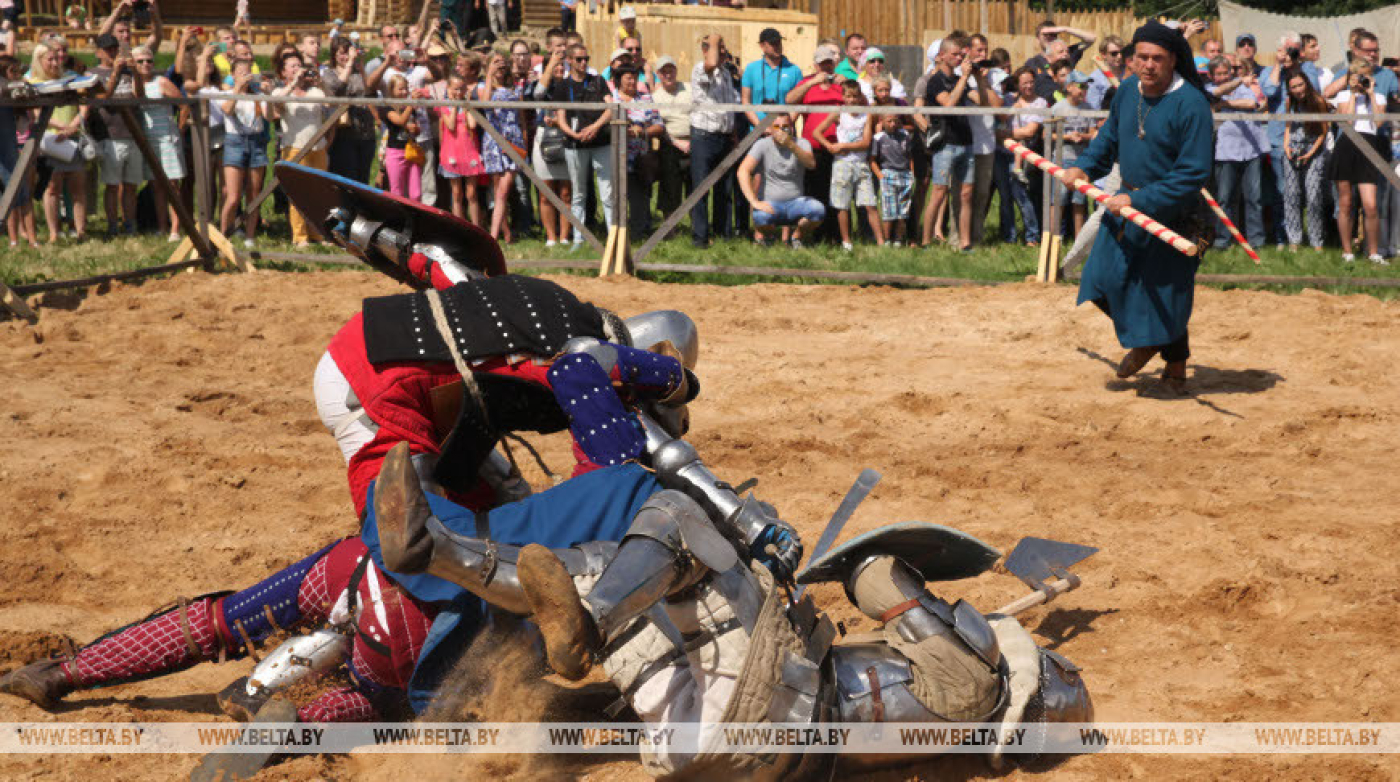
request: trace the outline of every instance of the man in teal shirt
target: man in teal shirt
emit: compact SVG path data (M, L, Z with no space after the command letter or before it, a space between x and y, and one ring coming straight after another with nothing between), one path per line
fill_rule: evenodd
M1130 205L1189 238L1201 188L1207 183L1213 164L1213 125L1210 107L1186 41L1179 32L1151 20L1135 33L1133 41L1135 76L1124 80L1111 106L1108 121L1067 173L1069 181L1091 181L1105 176L1116 162L1122 171L1123 191L1112 198L1081 280L1078 302L1091 301L1112 318L1120 344L1129 350L1118 367L1119 378L1131 377L1160 352L1167 365L1162 378L1173 391L1185 392L1186 361L1189 356L1188 322L1192 313L1195 275L1200 260L1183 254L1117 215L1120 208Z
M784 104L787 93L804 77L801 70L783 55L783 39L779 31L773 28L766 28L760 33L759 40L763 57L747 66L741 78L741 98L743 103L756 105L769 104ZM764 113L746 112L750 122L756 125L765 117Z
M839 63L835 70L836 74L841 75L853 80L860 79L860 63L868 46L866 38L858 33L853 33L846 38L846 59Z

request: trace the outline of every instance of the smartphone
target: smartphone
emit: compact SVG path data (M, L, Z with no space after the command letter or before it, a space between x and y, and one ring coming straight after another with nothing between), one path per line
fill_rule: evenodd
M976 69L983 70L992 68L996 66L996 61L991 59L984 59L973 64Z

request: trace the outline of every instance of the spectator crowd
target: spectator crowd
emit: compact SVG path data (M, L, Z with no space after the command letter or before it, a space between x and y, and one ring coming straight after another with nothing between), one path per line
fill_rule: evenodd
M690 211L690 241L702 248L717 238L748 237L759 243L951 247L966 251L991 242L1036 245L1052 232L1070 237L1083 229L1091 206L1056 183L1054 213L1043 214L1041 172L1019 164L1000 142L1012 138L1041 153L1047 123L1062 122L1063 160L1072 161L1095 137L1104 121L1085 112L1108 108L1132 64L1124 40L1045 22L1036 29L1040 52L1019 65L984 35L954 32L927 48L925 68L907 87L890 69L884 52L858 33L820 41L810 64L785 57L783 35L771 27L758 34L759 59L740 64L729 41L714 33L698 41L687 73L672 55L645 48L633 8L624 6L605 61L572 29L574 2L561 2L563 26L549 30L541 43L501 39L518 0L489 1L489 26L462 38L450 21L462 3L444 3L443 18L422 29L385 25L379 32L379 55L369 60L357 34L308 34L276 47L264 72L234 27L182 29L168 69L155 66L165 36L158 0L121 0L92 38L96 66L74 55L63 35L46 37L21 61L15 14L0 21L0 80L37 83L88 71L111 97L206 97L207 112L159 103L135 113L165 173L188 203L193 197L194 155L206 155L218 181L219 229L253 247L260 228L255 208L271 159L293 160L450 211L506 241L541 233L548 246L580 247L582 239L569 220L599 227L616 225L613 190L625 176L630 229L640 236L703 183L714 187ZM1341 60L1327 67L1316 36L1284 34L1267 68L1256 61L1260 43L1250 34L1238 35L1230 52L1220 40L1205 40L1195 61L1218 113L1358 114L1347 134L1329 122L1232 120L1218 123L1212 191L1253 245L1319 249L1335 239L1350 262L1358 252L1381 265L1400 248L1400 199L1370 159L1400 157L1400 126L1365 118L1400 100L1399 62L1382 59L1378 36L1358 28ZM10 243L38 246L34 201L40 202L49 241L86 238L88 211L100 192L107 236L154 230L179 238L174 205L167 204L120 111L61 106L40 129L37 110L0 108L0 181L13 177L17 150L33 134L41 135L41 162L6 219ZM315 101L323 96L478 101L482 110L404 105L350 108L323 134L336 108ZM934 115L862 112L862 107L1012 107L1022 114ZM762 139L730 162L739 141L779 104L847 109L778 115ZM625 156L613 157L610 112L569 104L625 103ZM315 242L316 232L291 208L290 233L298 247ZM524 164L568 209L560 211L519 168ZM304 102L263 103L241 99L255 94L308 99ZM208 149L199 148L192 126L208 123ZM1207 26L1195 20L1179 26L1186 36L1201 36ZM78 12L69 26L89 31L94 25ZM714 104L744 104L742 113L713 109ZM999 208L989 229L994 192Z

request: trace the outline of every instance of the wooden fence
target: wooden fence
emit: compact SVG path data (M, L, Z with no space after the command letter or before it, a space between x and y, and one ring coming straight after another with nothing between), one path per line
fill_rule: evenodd
M1045 13L1031 10L1028 0L875 0L878 10L872 8L872 0L819 0L819 34L823 37L839 37L858 32L877 45L924 45L923 32L927 30L962 30L969 33L981 32L990 37L1009 35L1033 35L1036 26L1047 18ZM1141 21L1127 8L1122 11L1086 13L1055 13L1053 20L1056 24L1090 31L1099 35L1116 34L1128 39ZM1215 20L1205 37L1219 38L1221 33L1219 22ZM1199 37L1192 41L1195 46L1201 41Z

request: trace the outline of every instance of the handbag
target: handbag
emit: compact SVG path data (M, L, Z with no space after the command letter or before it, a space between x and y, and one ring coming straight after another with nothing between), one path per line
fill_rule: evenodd
M565 161L566 138L561 128L553 126L547 126L541 133L539 145L541 156L546 163L557 164Z
M56 133L48 133L41 138L40 147L41 153L50 158L66 163L71 163L79 155L80 149L79 143L71 138L60 140Z
M923 133L923 143L925 148L930 154L938 152L946 143L947 131L947 121L943 118L930 116L929 121L929 126Z
M409 165L423 165L426 161L426 156L423 149L414 141L408 141L404 148L404 162Z

